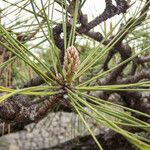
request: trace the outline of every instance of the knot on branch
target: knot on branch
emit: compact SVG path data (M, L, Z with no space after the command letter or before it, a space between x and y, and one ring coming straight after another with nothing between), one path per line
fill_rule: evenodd
M100 32L96 32L90 31L86 33L86 35L95 40L99 42L102 41L103 37L103 36Z
M112 2L108 0L108 1L106 1L106 7L105 10L104 9L103 16L106 16L106 18L108 19L108 18L111 18L113 14L113 15L116 14L117 11L117 8L112 4ZM108 2L109 1L109 2Z
M127 13L126 12L129 7L128 2L124 0L115 0L117 5L117 14L123 13Z
M128 45L126 45L120 44L120 46L118 46L118 50L116 46L116 48L119 52L121 56L122 60L126 60L127 59L130 57L131 57L132 53L131 47Z

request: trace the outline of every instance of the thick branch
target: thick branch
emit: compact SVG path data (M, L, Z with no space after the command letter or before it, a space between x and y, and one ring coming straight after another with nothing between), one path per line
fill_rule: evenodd
M126 77L127 78L122 78L117 80L117 84L125 84L136 83L143 79L149 79L150 81L150 70L146 70L145 69L141 70L141 71L136 73L135 75Z
M37 105L31 105L31 98L28 96L20 95L16 95L11 98L2 104L0 106L0 113L1 125L3 125L3 123L10 124L11 128L16 130L17 126L18 127L22 129L24 126L33 122L37 122L46 116L49 111L58 111L62 110L71 111L70 107L64 106L62 102L65 101L63 97L62 98L63 94L61 93L59 94L53 96L53 97L46 101L41 105L35 104ZM57 107L59 103L60 108L55 109L56 105ZM6 130L3 132L7 133L8 131Z

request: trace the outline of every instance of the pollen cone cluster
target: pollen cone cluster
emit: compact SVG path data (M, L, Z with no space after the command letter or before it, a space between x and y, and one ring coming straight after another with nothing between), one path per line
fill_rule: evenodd
M79 63L80 63L79 54L77 50L74 46L72 46L68 48L67 47L66 54L64 61L64 69L66 76L66 80L68 84L71 84L72 80L73 80L73 76L77 70Z

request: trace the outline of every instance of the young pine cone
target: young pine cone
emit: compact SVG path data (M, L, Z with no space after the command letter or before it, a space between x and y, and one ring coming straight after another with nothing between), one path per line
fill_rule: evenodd
M66 53L66 55L64 59L64 69L66 76L67 83L70 85L73 79L73 76L77 70L80 60L79 58L79 54L77 50L74 46L70 46L72 47L67 48Z

